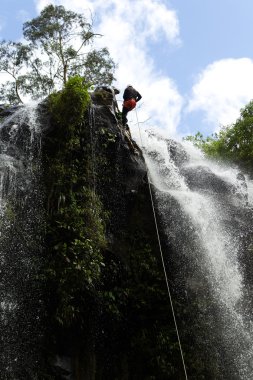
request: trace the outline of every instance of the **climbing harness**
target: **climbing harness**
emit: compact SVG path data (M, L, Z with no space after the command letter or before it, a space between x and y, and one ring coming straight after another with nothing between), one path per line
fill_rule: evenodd
M146 162L145 163L147 172L148 184L150 195L155 224L156 230L159 249L165 278L171 308L176 332L182 361L185 377L186 380L188 380L188 379L185 362L179 332L175 313L169 283L165 265L164 257L162 249L161 243L158 226L156 214L154 204L151 186L151 181L150 181L148 168ZM138 117L137 110L137 106L135 109L136 114L136 118L139 131L140 139L142 147L143 149L143 145L141 133Z

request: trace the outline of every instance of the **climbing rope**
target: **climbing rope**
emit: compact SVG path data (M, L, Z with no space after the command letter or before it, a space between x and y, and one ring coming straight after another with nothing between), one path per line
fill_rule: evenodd
M148 184L150 195L155 224L156 230L159 249L165 278L171 308L176 332L181 355L184 372L186 380L188 380L188 379L185 362L179 332L178 326L174 309L173 302L170 289L168 278L165 265L164 257L162 249L160 237L157 220L154 204L151 186L151 183L149 177L149 173L148 168L146 162L145 163L147 172ZM142 148L144 147L143 144L141 133L141 131L139 123L137 111L137 106L135 109L136 114L136 118L139 131Z
M95 160L94 143L93 136L94 132L95 120L95 111L92 105L91 106L89 109L89 122L90 136L91 154L92 162L91 166L92 172L92 178L93 196L95 196L96 192L96 185L95 166Z

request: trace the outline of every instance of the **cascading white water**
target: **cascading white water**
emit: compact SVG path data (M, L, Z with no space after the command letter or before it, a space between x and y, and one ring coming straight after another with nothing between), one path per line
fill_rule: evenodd
M194 294L194 300L187 298L190 302L201 304L196 318L204 317L202 336L201 340L210 346L209 351L216 352L217 362L215 375L210 378L246 380L253 378L253 318L251 311L252 284L248 284L247 273L251 269L245 269L245 258L252 254L253 181L239 172L238 168L229 168L207 160L198 150L188 143L179 144L171 140L167 140L153 134L148 133L143 136L145 151L145 158L155 193L158 211L162 222L162 226L169 245L173 246L173 250L179 257L171 259L181 261L183 265L177 264L178 272L173 275L184 280L175 280L176 286L188 294ZM200 345L199 349L205 351L205 345Z
M43 216L43 191L40 184L41 166L40 148L41 134L40 125L38 121L37 105L31 105L26 107L22 107L4 119L0 127L0 353L1 380L36 379L36 372L39 367L39 343L41 336L40 327L40 311L42 303L40 286L37 277L40 270L41 262Z

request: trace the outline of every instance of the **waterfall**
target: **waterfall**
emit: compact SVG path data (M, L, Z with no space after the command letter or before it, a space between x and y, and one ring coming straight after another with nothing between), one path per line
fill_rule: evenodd
M244 380L253 378L253 317L252 312L253 278L252 274L253 264L253 181L236 167L228 167L208 160L196 149L188 143L181 143L160 137L148 132L145 137L145 158L153 187L163 240L165 259L173 295L175 299L183 346L187 360L199 360L198 367L203 367L202 376L212 379Z
M32 105L19 108L3 120L0 126L0 353L1 380L11 380L36 379L39 368L40 356L39 350L42 334L41 327L42 293L39 278L39 274L42 262L41 255L43 243L43 191L40 184L41 166L41 131L38 119L37 105Z

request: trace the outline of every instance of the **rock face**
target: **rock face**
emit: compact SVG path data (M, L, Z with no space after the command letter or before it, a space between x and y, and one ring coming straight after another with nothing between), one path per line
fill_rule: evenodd
M92 140L94 160L94 170L97 174L97 189L104 202L106 209L110 210L111 214L111 227L116 233L121 223L127 223L121 216L121 212L125 213L128 208L125 204L128 198L134 198L134 194L142 187L147 185L147 175L145 163L141 150L131 138L130 133L122 127L116 116L112 100L110 105L104 105L104 99L100 104L97 98L95 102L91 107L92 119L91 125L93 136ZM100 153L102 157L98 166L95 158Z
M0 310L1 376L7 380L52 380L169 379L185 379L161 261L147 175L147 169L142 152L131 138L130 131L123 129L112 89L98 88L91 96L92 102L74 125L70 109L68 122L56 123L46 100L36 110L19 107L7 110L0 107L0 116L3 120L0 136L0 217L1 225L0 248ZM239 333L232 346L230 340L222 341L221 329L230 332L223 337L234 334L230 316L223 308L226 302L234 299L233 291L219 303L219 288L229 292L228 280L233 290L236 276L228 276L225 282L220 281L221 267L230 264L226 269L237 269L230 261L237 241L239 261L248 294L252 294L252 211L246 177L237 171L233 182L212 170L211 166L190 162L190 155L181 144L169 139L163 140L153 136L164 144L161 149L153 150L160 144L154 143L144 156L152 161L155 175L152 188L155 202L160 235L165 256L165 264L173 292L188 372L192 378L238 378L229 355L226 359L229 364L222 373L223 352L233 346L235 352L239 351L244 335ZM251 315L252 298L239 300L244 309ZM206 364L206 356L213 359ZM219 319L221 310L225 319ZM215 207L210 207L210 199ZM225 260L219 264L225 254Z
M1 349L1 368L6 368L5 378L9 380L51 379L92 380L130 379L135 380L150 378L163 379L183 379L184 375L167 294L150 197L146 165L141 151L131 137L129 130L123 130L113 94L110 89L99 88L91 95L92 103L78 125L69 127L55 124L47 100L38 106L35 113L19 107L12 110L0 109L0 115L5 120L0 131L0 169L2 197L8 194L4 208L1 212L2 224L0 244L1 285L0 289L1 297L6 301L0 303ZM105 216L97 216L97 226L104 225L106 242L97 258L101 258L96 282L89 278L94 262L95 249L94 245L88 251L90 240L82 241L83 229L90 227L90 220L85 220L80 210L88 209L87 215L92 219L96 213L95 197ZM75 234L79 227L81 232L69 251L66 250L65 235ZM82 255L82 249L88 252L84 277L78 277L82 269L77 257ZM67 315L66 321L57 311L61 302L62 309ZM102 232L94 230L88 233L95 238ZM82 243L80 251L74 251L73 246ZM179 155L178 161L183 162L185 158ZM76 310L75 320L71 308ZM62 214L66 214L65 219L60 219ZM95 195L89 198L86 193Z
M230 192L232 188L232 185L230 185L220 178L215 175L208 167L199 166L193 168L189 167L182 169L181 172L185 179L187 184L191 190L195 190L208 191L212 193L214 192L220 194L225 194Z
M77 325L72 328L57 327L54 350L55 356L53 370L60 379L81 379L85 380L124 379L165 378L183 378L182 364L176 345L176 340L171 312L165 299L167 299L166 286L160 256L147 178L147 170L141 150L131 138L130 131L124 130L118 117L113 94L109 90L100 89L91 95L92 103L80 127L86 131L85 138L81 137L84 150L89 151L89 186L100 199L103 207L108 216L105 221L107 246L103 251L103 266L101 272L101 281L94 290L85 314L86 325L82 327ZM176 348L169 350L163 348L164 340ZM51 138L51 127L46 132L45 142Z

